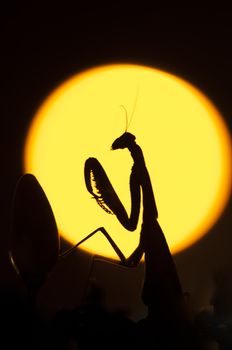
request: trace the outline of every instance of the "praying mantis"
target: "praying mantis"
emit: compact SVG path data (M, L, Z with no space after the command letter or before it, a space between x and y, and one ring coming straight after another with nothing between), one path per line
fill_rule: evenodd
M142 222L139 245L127 259L123 254L110 237L104 228L99 228L87 237L100 230L110 242L120 259L120 265L128 267L137 267L144 253L145 267L145 276L142 294L143 303L148 306L150 315L158 308L162 308L162 313L164 310L164 305L161 306L160 300L165 300L165 306L169 310L178 308L181 302L183 293L174 262L166 240L158 221L158 212L150 178L145 162L142 150L139 145L135 142L136 138L134 135L126 131L112 143L111 150L128 149L134 161L131 172L130 179L131 207L131 212L128 217L126 211L109 180L103 168L96 158L88 158L85 163L85 167L84 171L87 190L91 193L101 207L108 213L114 213L119 221L127 230L132 231L137 227L140 210L141 194L143 210L142 215Z

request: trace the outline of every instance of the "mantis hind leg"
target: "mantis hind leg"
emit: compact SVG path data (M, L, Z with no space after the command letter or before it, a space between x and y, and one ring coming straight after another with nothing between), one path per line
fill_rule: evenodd
M130 267L137 267L141 260L144 253L144 250L141 244L139 244L132 254L126 259L125 266Z
M99 227L85 237L71 248L64 252L59 255L59 258L62 258L67 255L74 251L77 247L83 243L94 235L99 231L103 233L103 234L109 242L112 247L118 256L122 264L123 263L127 260L126 259L124 255L120 249L116 244L104 227Z

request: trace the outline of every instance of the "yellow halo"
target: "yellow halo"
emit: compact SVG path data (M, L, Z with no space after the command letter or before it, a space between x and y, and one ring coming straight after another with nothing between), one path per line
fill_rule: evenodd
M169 73L149 67L129 64L117 64L97 67L73 76L55 89L44 101L34 117L28 132L25 144L24 161L25 171L35 175L43 188L52 206L59 230L65 239L74 244L98 227L104 226L127 257L138 244L141 219L135 232L128 232L118 222L115 216L107 215L93 200L85 187L84 176L84 162L89 157L95 157L101 162L120 198L129 212L130 208L129 178L132 162L128 150L110 151L111 143L125 131L125 112L119 107L123 105L130 118L136 101L136 108L128 131L136 135L137 142L142 147L154 190L159 213L159 220L173 254L188 247L200 239L216 222L225 208L231 192L231 138L222 116L213 104L203 93L187 82ZM85 250L106 256L116 256L106 239L99 233L81 246Z

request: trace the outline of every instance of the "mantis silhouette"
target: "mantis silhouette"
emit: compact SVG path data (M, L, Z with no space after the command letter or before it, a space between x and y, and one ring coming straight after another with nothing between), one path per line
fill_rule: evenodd
M145 162L142 150L139 145L135 142L136 137L132 134L128 132L124 132L121 136L114 141L111 148L112 150L123 149L127 148L131 154L134 162L131 172L130 179L131 205L131 212L129 216L113 188L103 168L96 158L88 158L85 163L85 175L86 187L96 200L99 205L108 213L114 213L121 224L128 230L133 231L137 227L140 209L141 193L143 206L142 221L139 244L132 254L127 259L117 246L117 252L120 259L120 264L129 267L137 267L144 253L145 267L145 276L142 294L143 303L148 306L149 314L151 316L159 310L164 314L165 310L170 314L173 310L173 314L179 308L183 295L181 286L173 259L164 235L158 221L158 212L150 178ZM99 228L105 235L105 229Z

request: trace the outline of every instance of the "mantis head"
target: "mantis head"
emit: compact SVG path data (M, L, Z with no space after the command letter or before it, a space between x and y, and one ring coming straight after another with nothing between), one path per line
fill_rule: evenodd
M135 142L136 137L132 134L128 132L126 132L124 133L114 141L111 147L112 150L128 148L134 144Z

